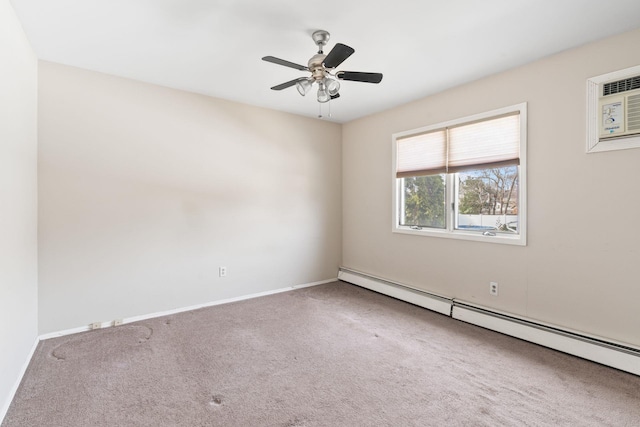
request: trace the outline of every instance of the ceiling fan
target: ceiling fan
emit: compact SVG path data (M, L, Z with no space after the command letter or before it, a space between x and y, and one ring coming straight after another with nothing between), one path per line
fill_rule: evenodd
M312 35L312 39L319 49L316 55L312 56L307 66L298 64L271 56L265 56L261 60L303 71L310 71L312 76L298 78L270 88L274 90L282 90L294 85L302 96L306 95L311 89L314 83L318 84L317 99L320 104L339 97L340 84L338 80L374 83L380 83L383 77L381 73L342 71L334 70L356 51L352 48L338 42L328 54L323 54L323 48L329 40L331 34L324 30L317 30Z

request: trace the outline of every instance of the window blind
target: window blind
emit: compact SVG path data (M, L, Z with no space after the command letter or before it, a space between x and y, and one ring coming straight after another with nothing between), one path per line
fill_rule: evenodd
M416 176L438 174L446 172L446 157L447 155L446 130L442 130L405 137L397 140L397 177Z
M397 163L396 176L400 178L404 177L458 172L464 170L506 166L519 164L520 134L520 114L516 112L511 114L458 125L448 128L415 135L411 135L397 139Z

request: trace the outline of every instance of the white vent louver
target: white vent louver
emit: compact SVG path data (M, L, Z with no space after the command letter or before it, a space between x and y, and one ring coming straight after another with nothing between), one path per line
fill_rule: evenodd
M640 134L640 75L638 75L602 84L602 95L599 100L600 114L601 113L599 134L601 138L614 138L623 137Z
M604 84L603 87L603 96L605 96L636 89L640 89L640 76L635 76L633 77L624 79Z
M629 131L640 132L640 93L635 95L631 95L627 97L627 107L628 111L627 116L627 128Z

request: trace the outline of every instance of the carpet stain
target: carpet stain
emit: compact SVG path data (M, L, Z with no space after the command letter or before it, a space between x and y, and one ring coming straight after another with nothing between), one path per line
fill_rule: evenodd
M296 417L294 419L290 420L282 426L285 427L302 427L306 425L306 420L302 418L303 419Z
M222 406L223 402L223 396L219 395L213 395L209 403L210 406L213 407L218 407Z
M100 333L107 337L113 338L122 344L139 344L148 341L151 337L153 333L153 329L144 325L124 325L117 328L112 328L69 336L67 340L51 350L50 356L61 361L68 360L81 359L93 354L96 350L95 339L95 334ZM105 351L121 351L114 347L107 346Z
M145 325L146 326L140 326L146 328L148 333L143 336L139 338L138 342L141 343L150 340L154 332L153 328L150 327Z
M66 358L62 356L57 354L55 350L57 349L55 349L51 351L50 355L56 359L59 360L66 360Z

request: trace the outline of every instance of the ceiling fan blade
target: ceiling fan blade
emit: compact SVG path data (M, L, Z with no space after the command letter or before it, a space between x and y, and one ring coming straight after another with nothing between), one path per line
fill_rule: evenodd
M336 77L341 80L353 81L373 83L380 83L383 77L382 73L359 72L345 71L341 71L336 73Z
M273 90L282 90L295 85L298 81L306 80L306 78L299 78L292 80L270 88Z
M340 94L338 93L334 95L331 95L330 98L331 100L336 99L340 97Z
M339 43L337 43L329 53L326 57L324 61L324 66L327 68L334 68L341 64L345 60L354 53L354 49L346 45Z
M262 58L262 60L276 64L292 68L303 71L309 71L308 67L288 61L271 56L266 56Z

